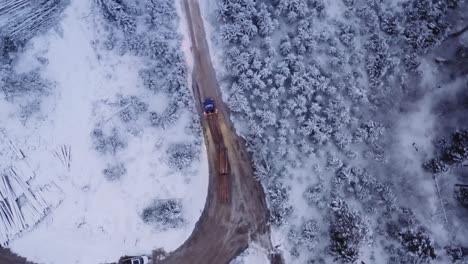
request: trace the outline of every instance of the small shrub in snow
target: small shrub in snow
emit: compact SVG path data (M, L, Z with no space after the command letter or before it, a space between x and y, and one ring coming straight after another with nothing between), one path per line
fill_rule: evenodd
M221 39L227 43L233 43L238 42L242 35L240 31L240 27L237 27L233 25L229 24L225 25L223 25L220 29L220 33Z
M323 258L319 257L316 259L311 259L306 262L306 264L326 264L326 262Z
M332 219L330 230L330 251L332 255L346 263L354 263L359 257L361 247L367 239L369 231L367 226L361 217L359 212L348 207L342 199L334 197L331 203Z
M28 101L25 105L21 105L20 115L20 119L24 122L26 122L29 118L35 114L40 113L41 109L41 103L40 99L34 99L33 101L29 102Z
M250 107L248 101L243 93L234 93L229 99L228 104L231 111L241 113L246 113L249 111Z
M179 114L176 107L172 105L171 105L161 114L159 114L155 112L150 112L149 115L149 120L152 126L157 127L161 127L164 129L172 125L178 120L179 116Z
M440 158L435 158L428 161L424 164L424 168L428 171L434 173L439 173L448 171L449 166L460 164L467 160L468 160L468 130L460 130L452 133L452 141L450 145L442 145L443 148L441 152Z
M466 208L468 208L468 188L464 187L465 188L459 188L456 192L456 198L461 205Z
M389 47L384 38L376 34L374 34L369 37L367 42L365 45L366 49L369 51L376 53L383 53L387 52Z
M267 189L268 197L270 201L270 220L274 226L280 226L284 224L287 220L287 219L292 213L293 208L289 203L289 191L281 184L277 181L273 182Z
M307 249L312 250L315 246L317 244L318 226L317 222L314 220L308 220L304 222L300 228L295 228L291 229L288 235L288 239L293 245L297 246L301 245L307 247Z
M148 104L145 102L138 100L137 100L132 103L133 108L137 114L143 113L147 111L148 109Z
M326 7L324 0L311 0L310 3L311 8L312 8L317 11L318 15L322 18L325 17L326 13L325 11L326 11L325 7Z
M468 159L468 130L460 130L453 133L452 138L452 142L451 146L447 147L444 151L441 158L443 161L450 165L455 164L459 164Z
M176 25L174 22L177 17L176 9L175 8L174 1L168 0L151 0L146 2L146 8L150 14L149 20L149 24L156 28L160 28L165 27L165 29L174 29Z
M271 13L269 12L266 4L264 3L260 3L259 8L259 9L256 20L258 29L261 36L270 36L273 32L275 28L275 23L271 17Z
M323 181L321 181L316 185L308 187L304 193L304 197L310 205L315 204L319 209L323 209L325 208L327 203L324 196L324 188Z
M314 220L309 220L304 222L301 228L301 239L304 244L310 249L314 247L315 243L315 240L318 234L318 225L316 221Z
M393 221L390 221L385 224L385 230L386 234L392 238L396 239L398 238L401 227L397 222Z
M132 109L138 114L146 112L148 109L148 104L138 97L136 96L126 96L118 95L117 98L119 107L128 107Z
M436 258L435 250L434 248L432 239L426 234L420 231L415 231L410 229L406 231L401 233L400 234L400 241L405 248L412 254L416 256L421 260L427 261L428 260L432 260Z
M127 171L123 163L119 163L113 165L109 164L106 169L103 170L103 173L107 180L112 181L118 180L124 175L128 172Z
M346 6L350 7L354 5L355 4L355 0L343 0L343 2Z
M396 35L398 34L400 30L398 26L398 17L395 15L389 12L384 12L379 16L380 22L380 29L384 32L390 35Z
M337 147L341 150L347 150L348 145L351 143L351 136L350 136L346 133L340 131L336 131L338 132L333 133L332 137L333 141Z
M126 108L121 111L120 110L119 117L122 122L127 123L131 121L136 119L136 116L134 112L130 108Z
M303 18L309 13L308 2L309 1L303 0L279 0L276 9L277 7L278 14L285 14L289 22L294 22L301 18Z
M169 167L170 167L177 170L182 170L189 167L197 156L197 152L195 146L191 144L174 144L169 147L167 151L168 159L168 163Z
M18 44L13 42L10 38L2 35L0 35L0 63L7 65L7 64L11 63L11 61L10 54L15 52L19 49ZM1 73L4 70L0 70Z
M416 72L416 71L420 64L419 58L418 58L417 54L413 53L406 53L404 56L403 60L404 64L406 70L410 72Z
M171 199L169 200L157 200L150 206L144 209L142 213L142 218L144 222L150 224L154 224L159 227L164 229L171 228L176 228L181 226L184 221L182 217L182 206L180 202L176 200Z
M346 46L352 46L353 42L354 37L355 39L356 33L356 29L351 25L343 23L340 23L339 26L339 40Z
M95 128L92 133L92 137L94 148L99 152L104 154L107 153L114 155L116 154L116 152L127 147L127 143L120 135L116 128L112 129L111 134L109 135L105 135L101 128Z
M382 82L382 78L385 76L391 65L391 62L388 56L388 55L381 53L373 55L368 55L366 59L366 70L372 85L377 86Z
M463 262L464 257L463 250L461 247L457 246L448 246L444 248L446 251L450 259L453 263L463 264L466 262Z
M448 166L443 162L439 159L432 159L429 161L424 163L423 167L428 171L432 173L440 173L448 171Z
M335 154L330 152L327 155L327 162L326 166L327 170L336 170L343 166L343 161L342 163L341 159L337 158Z
M158 35L157 36L153 36L149 37L148 42L148 47L150 52L150 56L154 58L163 58L168 55L170 51L170 47L168 42L166 38L162 36Z
M388 210L392 210L395 209L395 201L396 199L393 193L390 185L378 182L376 178L371 175L365 170L363 170L357 167L353 167L343 166L337 173L336 181L344 181L350 186L345 190L354 194L357 199L363 203L370 203L372 204L380 200L384 202Z
M370 121L360 126L354 134L354 140L359 142L374 143L378 141L383 134L385 130L384 126L382 124L372 121Z
M163 84L161 80L165 80L164 76L167 74L167 70L163 70L162 65L157 64L157 65L151 68L141 70L140 72L140 76L143 81L144 86L148 89L154 92L157 92L162 90L162 88Z
M354 194L358 200L364 203L370 201L372 198L372 194L371 196L372 189L370 188L374 187L375 183L375 179L371 177L366 173L361 173L363 174L358 174L357 177L353 177L350 181L349 183L354 191Z
M101 129L97 128L93 130L91 135L93 140L93 142L95 149L99 152L105 153L107 148L106 143L106 142L103 131Z
M134 55L139 56L150 56L149 51L148 44L149 46L148 36L141 34L133 34L125 37L123 42L117 40L115 34L110 34L105 44L108 49L113 49L116 44L121 44L118 46L120 54L126 54L124 53L129 52Z
M463 4L465 0L447 0L447 5L448 7L453 9L458 7Z
M401 208L398 213L398 223L401 228L407 228L414 227L417 223L416 215L414 213L410 208Z
M127 13L126 6L122 4L122 1L116 0L96 0L98 5L101 9L106 19L113 23L116 23L118 27L122 29L125 33L132 34L136 31L136 22L134 18Z
M356 12L356 15L364 21L366 26L365 30L369 32L375 32L376 28L378 28L379 23L378 22L378 17L374 10L371 7L372 4L368 1L368 4L363 6L363 7L358 8Z
M29 73L16 74L9 66L5 66L0 68L0 88L3 92L7 100L11 101L18 97L31 96L37 96L45 95L47 91L52 84L46 80L42 79L37 71L27 72Z
M292 45L290 41L287 39L285 39L281 41L281 43L279 47L280 53L282 56L286 56L290 54L292 49Z

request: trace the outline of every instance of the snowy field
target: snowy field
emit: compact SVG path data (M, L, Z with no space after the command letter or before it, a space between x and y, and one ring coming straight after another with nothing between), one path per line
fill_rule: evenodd
M57 188L54 202L43 219L37 225L27 228L7 244L13 251L33 261L43 263L96 263L116 261L122 255L150 254L152 250L162 247L167 251L175 249L189 236L202 211L206 196L208 178L207 160L195 113L190 105L179 106L176 116L162 126L155 125L151 117L164 114L174 102L164 90L152 91L145 88L140 74L149 64L148 58L105 48L104 41L109 34L109 25L103 18L94 0L71 1L58 24L48 31L35 37L27 43L24 52L18 53L13 60L13 71L20 75L35 72L48 83L46 92L37 97L25 95L19 99L9 100L5 97L0 99L0 130L8 141L1 141L1 171L15 166L17 158L4 154L10 152L13 145L25 155L23 162L28 164L34 178L28 181L32 190L55 183ZM155 201L175 201L175 212L167 211L172 222L157 217L148 208L158 208ZM176 49L179 42L172 42Z

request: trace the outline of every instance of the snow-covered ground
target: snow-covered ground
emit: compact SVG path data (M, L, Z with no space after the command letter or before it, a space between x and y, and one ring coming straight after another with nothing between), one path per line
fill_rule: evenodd
M266 264L270 263L270 262L268 258L268 252L264 252L266 251L261 247L254 243L253 243L243 252L233 260L232 260L230 264Z
M144 89L138 73L145 65L141 58L128 55L121 55L102 49L99 41L105 33L92 0L74 0L65 11L64 17L59 26L29 42L24 53L19 55L15 69L18 73L38 69L41 77L54 83L48 95L43 98L40 112L25 120L18 119L14 105L0 98L0 112L1 128L25 155L36 175L32 185L37 185L55 182L63 191L63 201L38 224L9 243L9 247L15 252L33 261L44 263L97 263L115 261L122 255L146 254L159 247L169 250L175 249L189 236L203 209L207 190L207 158L202 148L199 157L187 169L176 171L168 167L166 149L173 143L193 142L195 135L186 128L192 117L191 110L184 110L175 124L165 129L148 126L145 118L126 125L121 135L126 142L126 148L119 150L118 155L101 154L94 149L91 135L97 126L105 130L123 126L118 117L123 108L115 103L117 96L137 96L146 102L150 111L162 112L168 103L163 93L154 93ZM184 222L181 228L163 230L144 222L141 217L142 210L156 199L175 199L181 202ZM102 173L107 164L123 163L127 172L116 181L108 181ZM2 168L7 167L12 161L5 158L1 163ZM62 155L62 149L70 150L70 154Z

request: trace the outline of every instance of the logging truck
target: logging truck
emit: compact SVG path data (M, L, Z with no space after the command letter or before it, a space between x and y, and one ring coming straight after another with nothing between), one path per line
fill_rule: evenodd
M217 155L218 159L216 165L219 178L220 190L220 198L222 202L227 203L229 200L229 178L230 168L226 148L223 141L218 121L218 111L216 107L214 99L208 98L203 101L204 113L205 117L206 116L210 131L216 147Z

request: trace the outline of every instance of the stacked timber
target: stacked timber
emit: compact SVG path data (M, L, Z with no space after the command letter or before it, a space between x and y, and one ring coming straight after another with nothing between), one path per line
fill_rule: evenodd
M11 40L14 43L23 42L29 39L39 32L45 31L57 23L58 17L66 6L68 0L44 0L40 1L22 0L2 0L0 3L0 23L2 26L2 37L4 36Z
M0 246L4 247L13 239L17 237L23 232L33 227L38 223L55 207L63 200L63 192L53 181L38 187L34 185L34 181L36 174L29 164L27 159L23 152L8 136L4 131L0 130L0 158L6 162L8 166L0 168Z
M6 246L9 241L17 236L22 232L34 226L44 218L50 210L61 202L62 198L62 192L58 186L53 182L38 188L33 191L29 185L17 174L13 173L4 173L0 178L0 246Z

